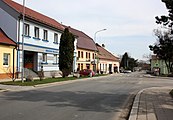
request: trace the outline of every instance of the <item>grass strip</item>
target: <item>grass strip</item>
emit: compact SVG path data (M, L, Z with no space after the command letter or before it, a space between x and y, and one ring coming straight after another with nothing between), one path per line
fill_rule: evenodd
M5 82L0 82L0 84L9 85L24 86L33 86L41 84L45 84L57 82L65 81L74 80L86 78L90 78L88 76L84 76L79 78L73 77L69 77L61 78L63 77L55 78L48 78L41 80L27 81L22 82L20 81L13 81L15 82L11 81ZM100 74L93 77L105 76L107 74Z

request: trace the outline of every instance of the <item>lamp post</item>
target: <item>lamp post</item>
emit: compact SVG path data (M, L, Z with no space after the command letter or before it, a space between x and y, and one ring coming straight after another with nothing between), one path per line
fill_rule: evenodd
M108 29L103 29L96 31L94 35L94 41L96 45L96 37L97 33L107 30ZM96 49L95 51L95 55L94 62L95 66L94 67L96 73L96 64L98 68L98 65L96 63ZM98 61L97 62L98 64Z
M102 29L97 31L96 31L94 35L94 40L96 44L96 37L97 33L103 31L108 30L106 29Z
M25 28L24 24L25 22L25 0L23 0L23 10L22 14L23 18L22 21L23 25L22 34L22 70L21 79L23 83L24 81L24 36Z

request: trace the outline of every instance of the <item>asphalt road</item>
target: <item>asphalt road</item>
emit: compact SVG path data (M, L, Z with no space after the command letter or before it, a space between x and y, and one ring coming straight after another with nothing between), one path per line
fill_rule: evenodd
M110 120L125 119L122 117L126 117L127 113L126 114L125 109L136 93L140 90L144 88L152 87L173 86L173 79L168 79L144 77L142 73L129 73L131 74L112 75L95 79L84 80L62 85L56 85L48 87L38 88L31 90L15 92L0 92L0 120Z

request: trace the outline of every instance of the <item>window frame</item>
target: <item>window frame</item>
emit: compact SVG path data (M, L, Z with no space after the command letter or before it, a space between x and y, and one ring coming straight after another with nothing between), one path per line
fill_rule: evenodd
M59 58L57 54L54 54L54 64L58 64Z
M81 58L83 58L83 51L81 51Z
M58 44L59 40L58 42L58 34L56 33L54 33L54 43Z
M42 57L42 61L43 63L47 63L47 53L43 53Z
M88 57L88 52L86 52L86 60Z
M82 62L81 65L81 70L83 70L84 66Z
M43 29L43 40L48 40L48 30Z
M39 33L40 35L39 31L39 28L38 27L34 27L34 37L39 39Z
M93 53L92 56L93 59L95 59L95 55L94 54L96 53Z
M80 51L78 51L78 58L80 58Z
M30 25L26 23L24 23L24 36L29 36L30 34Z
M10 66L10 53L3 53L3 62L3 66L6 67ZM4 60L5 55L7 55L7 61ZM6 62L8 64L4 64ZM4 61L5 61L5 62L4 63Z

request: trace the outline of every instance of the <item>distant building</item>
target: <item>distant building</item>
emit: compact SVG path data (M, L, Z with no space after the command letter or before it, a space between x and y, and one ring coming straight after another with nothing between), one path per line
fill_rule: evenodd
M152 55L151 64L151 71L153 72L157 72L158 70L159 74L168 74L168 71L164 60L159 59L156 55Z
M98 54L97 59L98 57L98 63L97 61L98 66L97 71L99 71L101 73L114 73L118 72L119 74L119 70L120 62L119 58L114 55L107 50L106 50L104 45L102 46L101 46L98 44L96 44L98 50Z
M1 28L0 30L0 79L7 79L11 78L11 79L15 78L16 68L16 50L17 44L6 35L2 30Z

